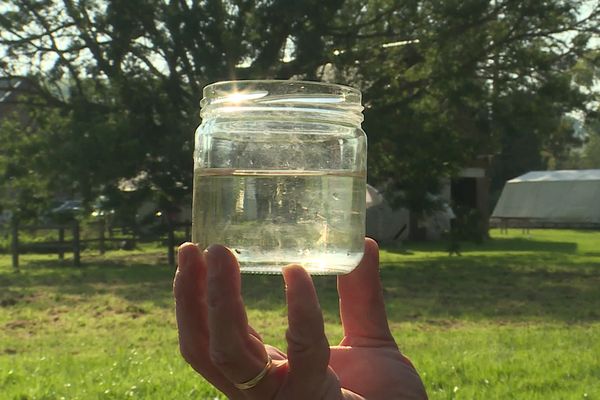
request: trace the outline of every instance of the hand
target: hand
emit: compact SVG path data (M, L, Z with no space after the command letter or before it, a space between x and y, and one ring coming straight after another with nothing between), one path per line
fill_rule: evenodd
M181 352L186 361L207 380L231 399L272 400L371 400L428 399L421 380L411 363L400 353L388 326L378 268L378 247L372 239L366 239L364 256L359 266L350 274L338 277L338 290L340 298L340 310L344 331L344 338L339 346L330 347L324 332L323 318L314 286L308 273L301 266L291 265L283 269L288 309L287 354L271 346L264 344L256 331L249 326L241 294L239 265L234 255L223 246L212 245L202 254L194 244L186 243L179 248L179 266L175 276L174 289ZM244 390L237 389L234 383L242 383L256 377L265 366L268 358L267 354L273 359L272 366L255 387Z

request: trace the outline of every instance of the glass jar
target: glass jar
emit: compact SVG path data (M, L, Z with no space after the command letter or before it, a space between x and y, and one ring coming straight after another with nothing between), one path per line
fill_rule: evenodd
M366 136L361 127L362 117L361 95L358 90L344 86L314 82L266 80L218 82L205 87L201 104L202 123L196 131L194 159L193 239L202 249L214 243L223 244L232 250L239 260L242 272L265 273L280 273L283 266L293 263L300 264L312 274L338 274L351 272L358 264L364 251L366 183Z

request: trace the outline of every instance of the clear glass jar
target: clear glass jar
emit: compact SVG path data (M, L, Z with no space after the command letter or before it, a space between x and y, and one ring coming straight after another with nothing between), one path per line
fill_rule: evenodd
M283 266L292 263L300 264L312 274L338 274L351 272L360 261L364 249L366 182L366 136L361 127L362 117L361 95L358 90L344 86L314 82L268 80L264 81L234 81L213 83L204 88L201 109L202 122L196 132L194 159L193 239L202 249L214 243L226 245L237 255L242 272L265 273L280 273Z

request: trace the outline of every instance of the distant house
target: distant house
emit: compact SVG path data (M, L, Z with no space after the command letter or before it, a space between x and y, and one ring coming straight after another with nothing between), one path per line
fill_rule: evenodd
M5 108L5 106L11 102L11 99L15 99L15 98L18 93L19 87L23 84L23 80L18 78L0 78L0 107Z
M20 78L0 78L0 125L6 118L18 118L23 125L27 124L29 119L27 113L22 110L19 106L19 102L22 98L23 93L30 85L27 80ZM5 224L10 220L12 213L8 210L4 209L2 202L0 200L0 224ZM4 188L5 192L0 192L0 199L14 198L15 194L11 188ZM3 149L0 148L0 158L3 154Z
M487 174L489 160L481 159L468 168L463 168L454 178L443 180L440 193L436 196L431 195L442 205L441 209L433 212L419 220L415 220L407 209L394 207L380 194L373 187L368 187L367 194L367 208L366 229L367 235L381 242L387 242L406 239L410 237L418 239L437 240L443 237L445 233L449 232L457 216L454 209L475 211L480 217L480 229L483 235L488 231L490 178Z
M25 78L0 78L0 121L6 118L12 117L16 114L21 120L21 122L26 123L28 122L28 116L19 105L23 99L23 95L31 91L32 85L30 81Z
M34 124L29 112L32 106L29 100L29 96L39 92L39 88L34 81L26 77L0 77L0 129L2 129L2 123L8 120L17 121L24 132ZM7 221L12 216L12 210L9 210L7 204L11 203L17 196L16 189L8 183L0 186L0 221ZM68 197L60 193L55 193L56 200L63 200ZM0 158L4 155L7 150L0 147ZM5 179L6 177L0 175L0 179Z
M376 190L373 186L367 184L366 199L366 235L380 242L390 242L396 240L402 240L407 238L409 223L409 213L407 209L403 208L398 208L394 209L381 193Z

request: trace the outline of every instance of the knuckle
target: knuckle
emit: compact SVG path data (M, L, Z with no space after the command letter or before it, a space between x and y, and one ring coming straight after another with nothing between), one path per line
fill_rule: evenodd
M328 360L330 352L329 344L324 332L320 334L305 335L296 333L289 329L286 332L286 338L288 345L288 353L292 352L297 355L310 354L317 352L323 354Z
M222 370L228 370L233 368L237 365L239 365L239 352L234 351L233 352L231 348L227 349L216 349L211 347L209 351L209 356L212 363L218 368Z
M222 302L218 294L213 291L213 290L209 289L206 300L208 307L211 311L218 311L220 306Z
M299 335L288 328L286 331L286 339L288 346L288 352L292 351L296 353L303 353L307 351L311 348L312 343Z
M311 344L321 341L325 336L324 323L321 315L317 314L310 317L305 318L301 321L297 321L294 323L290 323L290 327L287 332L286 335L290 336L293 340L305 342Z
M197 352L195 351L189 346L183 343L180 343L179 347L180 353L183 358L188 364L192 365L196 365L200 361Z

